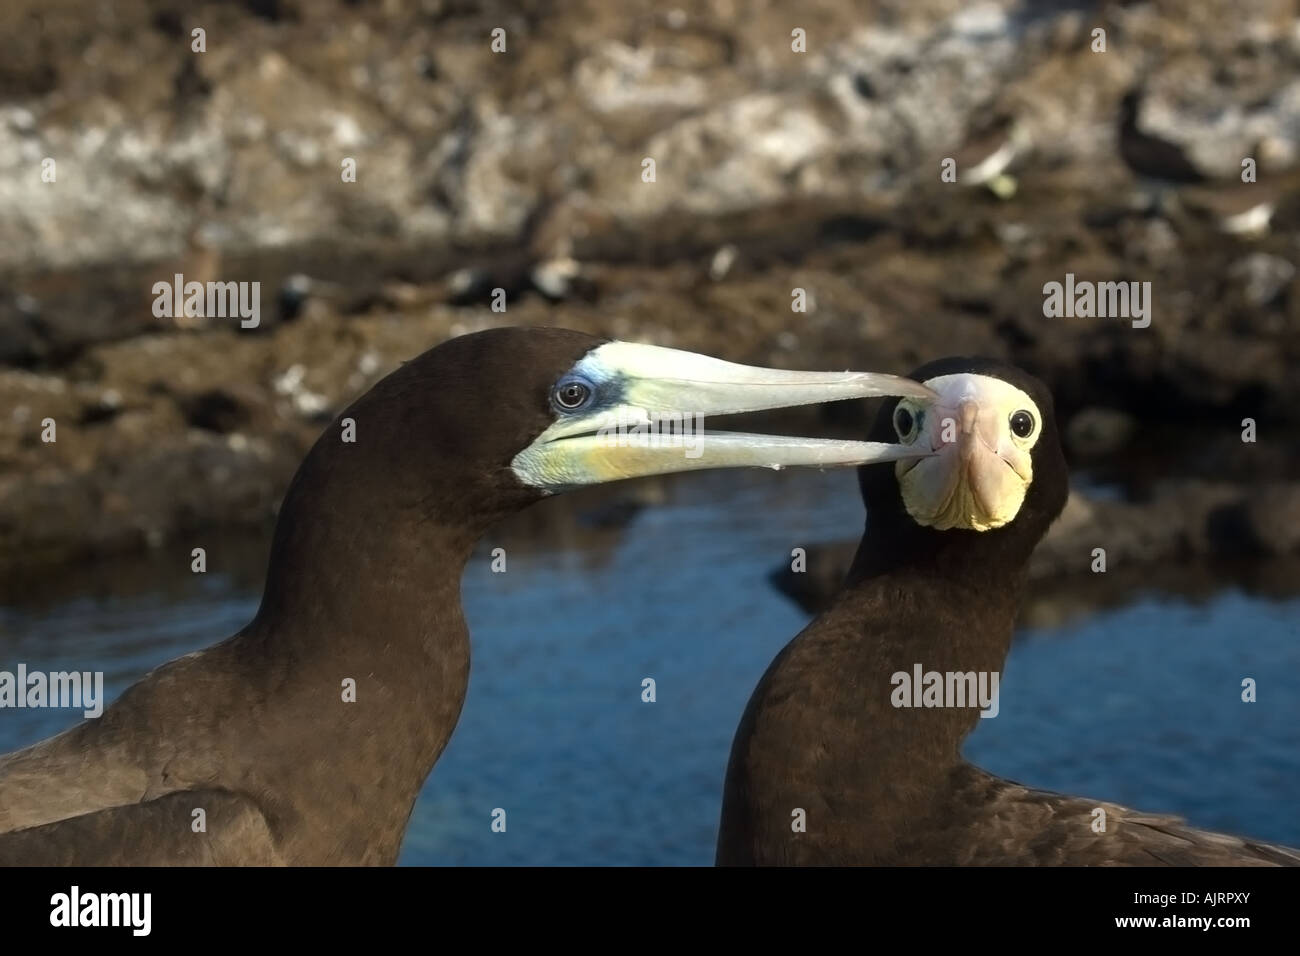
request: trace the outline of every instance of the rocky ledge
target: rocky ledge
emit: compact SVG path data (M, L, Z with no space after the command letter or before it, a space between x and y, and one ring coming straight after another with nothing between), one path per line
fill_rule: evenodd
M1242 157L1260 154L1263 185L1300 156L1300 33L1291 4L1163 1L1093 13L1059 3L886 0L870 5L834 2L793 13L765 3L727 0L670 7L644 2L382 4L265 2L206 6L129 0L97 14L75 0L15 1L0 13L0 439L0 562L24 563L150 547L200 527L266 525L298 459L331 415L401 361L450 336L495 324L556 324L770 365L903 371L941 354L982 353L1014 360L1052 383L1075 463L1127 500L1089 503L1117 532L1141 525L1168 539L1198 540L1210 523L1236 547L1276 548L1243 504L1300 479L1300 208L1283 195L1267 233L1227 234L1189 204L1145 204L1116 147L1117 103L1125 88L1144 86L1143 126L1178 141L1212 176L1234 176ZM989 116L1014 114L1030 144L1004 197L940 180L940 167ZM186 322L154 315L151 289L176 274L260 283L261 321L247 330L231 319ZM1149 283L1150 325L1119 318L1047 316L1044 287L1068 278ZM1175 505L1203 481L1239 503L1229 520L1208 504ZM831 410L827 428L860 433L863 412ZM57 180L41 182L45 158L57 160ZM1244 418L1255 421L1257 442L1241 441ZM490 308L493 289L505 290L506 312ZM57 423L57 442L41 441L47 418ZM355 183L339 175L345 159L356 160ZM207 52L193 52L193 30L203 29ZM792 50L792 31L804 31L807 52ZM506 51L491 50L495 29L505 30Z

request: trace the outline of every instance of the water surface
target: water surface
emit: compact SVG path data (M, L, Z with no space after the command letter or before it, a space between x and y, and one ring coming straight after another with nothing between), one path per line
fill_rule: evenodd
M709 473L577 497L577 502L547 502L486 538L463 577L464 602L473 637L473 672L462 720L416 806L400 860L408 864L709 864L712 860L722 780L731 737L745 702L772 656L808 619L768 585L766 575L796 547L853 536L863 521L851 473ZM1193 597L1137 592L1129 604L1020 634L1003 675L1000 716L980 722L966 753L985 768L1028 784L1184 815L1194 823L1300 846L1300 597L1262 598L1230 585ZM189 574L188 546L136 563L74 569L24 594L11 586L0 609L0 668L103 669L110 697L161 662L221 639L247 622L256 608L265 541L210 548L208 574ZM78 712L51 710L0 710L0 752L34 742L77 721ZM1258 680L1258 703L1240 702L1242 677ZM490 571L490 550L506 547L507 573ZM506 833L490 830L493 809L506 809ZM642 702L642 680L656 680L657 702Z

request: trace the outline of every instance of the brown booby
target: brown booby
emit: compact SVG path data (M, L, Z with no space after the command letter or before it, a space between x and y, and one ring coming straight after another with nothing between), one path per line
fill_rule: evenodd
M1140 88L1131 88L1122 96L1119 107L1118 142L1121 157L1130 170L1139 177L1165 185L1203 183L1210 177L1189 158L1181 145L1145 131L1139 124L1139 116L1143 97Z
M962 744L984 713L992 713L1025 584L1028 557L1066 503L1069 482L1050 393L1039 380L997 361L953 358L926 365L912 374L938 395L933 401L908 398L886 402L869 437L892 440L936 454L858 473L868 521L855 561L836 600L777 655L754 691L735 735L726 776L716 861L721 865L1300 865L1300 851L1197 829L1174 817L1139 812L1115 804L1037 790L989 774L962 759Z
M1024 125L1010 114L1000 114L973 130L954 158L956 163L958 182L964 186L985 188L999 199L1008 200L1014 196L1018 188L1017 179L1008 171L1030 149L1031 139Z
M1218 231L1230 235L1253 237L1267 233L1277 209L1290 195L1300 192L1300 172L1257 168L1257 180L1243 181L1239 174L1220 176L1211 174L1196 164L1181 145L1147 132L1138 125L1143 95L1138 88L1132 88L1121 98L1119 113L1118 140L1121 157L1130 170L1154 192L1154 209L1162 211L1184 208L1196 217L1209 220ZM1265 142L1260 142L1253 151L1258 162L1264 159L1260 154L1268 151ZM1177 189L1177 204L1170 203L1170 193Z
M276 524L263 599L253 622L222 643L163 665L126 690L100 717L0 759L0 863L29 865L216 864L390 864L395 862L413 803L458 721L469 675L469 643L458 595L463 568L478 537L497 520L559 490L628 477L714 467L855 464L917 455L907 446L745 434L652 432L658 422L693 424L708 416L883 394L927 395L925 387L889 375L780 371L742 366L674 349L604 340L570 330L494 329L450 340L400 367L342 412L311 449L289 487Z

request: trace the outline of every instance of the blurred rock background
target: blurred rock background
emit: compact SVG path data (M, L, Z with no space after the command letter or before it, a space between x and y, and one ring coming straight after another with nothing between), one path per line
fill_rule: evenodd
M1259 188L1287 186L1300 160L1300 7L1295 0L1101 3L923 0L674 3L265 0L218 4L9 0L0 7L0 564L31 564L153 547L199 527L266 527L289 476L325 420L401 361L450 336L497 324L555 324L773 365L898 371L946 353L1009 357L1052 383L1075 462L1121 503L1081 503L1121 526L1160 524L1133 548L1156 559L1232 546L1269 554L1295 552L1300 490L1300 208L1283 187L1267 233L1234 235L1189 202L1151 202L1117 150L1118 104L1126 89L1142 90L1141 127L1177 143L1209 178L1236 185L1243 156L1259 160ZM181 271L188 280L261 281L261 327L249 331L228 318L181 324L152 315L152 285ZM1152 326L1134 330L1126 319L1044 318L1043 283L1079 279L1152 282ZM1014 119L1022 143L1011 197L940 180L940 168L1000 118ZM849 434L863 427L857 407L824 423ZM1241 443L1241 418L1257 419L1259 443ZM58 443L40 442L43 418L58 421ZM792 289L807 290L808 312L791 312ZM488 308L494 287L507 293L504 315ZM44 158L57 161L57 181L41 182ZM193 29L205 30L206 53L191 52ZM806 31L806 53L792 52L793 29ZM495 28L505 30L506 52L490 49ZM346 158L356 160L356 182L339 175ZM656 162L655 182L641 180L645 157Z

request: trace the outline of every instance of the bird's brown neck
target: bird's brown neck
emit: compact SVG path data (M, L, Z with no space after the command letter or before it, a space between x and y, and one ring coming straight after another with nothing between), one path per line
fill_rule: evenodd
M719 860L724 863L730 828L767 859L747 859L743 847L731 862L808 863L843 861L888 862L900 840L942 801L947 780L961 760L962 741L979 724L981 709L994 712L1024 581L1023 563L1007 564L1004 543L921 537L892 541L870 531L864 538L846 587L833 605L790 643L765 674L741 723L729 768ZM792 832L790 816L798 807L808 811L807 833Z
M470 651L459 599L460 578L474 544L491 519L462 523L445 519L438 509L454 496L405 485L399 476L384 475L382 492L368 493L376 478L337 463L305 462L288 495L275 534L266 589L257 617L228 647L250 696L244 731L267 742L241 750L242 771L280 802L285 832L302 840L304 854L332 847L342 857L310 861L394 863L414 800L457 723L467 688Z

